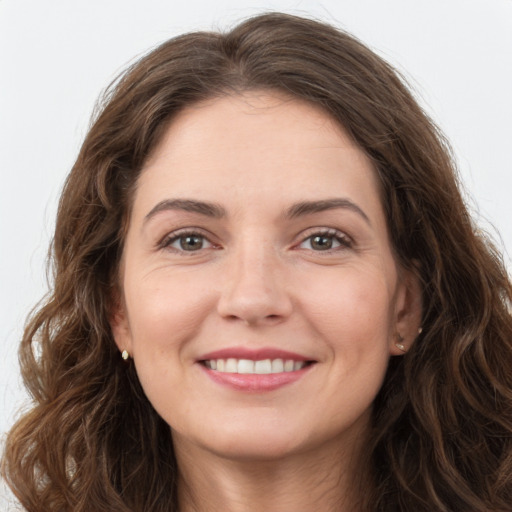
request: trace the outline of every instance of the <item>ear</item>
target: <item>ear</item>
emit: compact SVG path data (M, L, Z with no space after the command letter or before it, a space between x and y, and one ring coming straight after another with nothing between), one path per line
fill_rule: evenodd
M419 276L412 270L408 270L400 269L399 276L400 281L397 289L395 311L395 329L390 340L390 351L391 355L402 355L409 350L421 331L422 309L422 288ZM402 345L403 347L396 346L397 344Z
M126 350L130 354L132 354L132 342L131 331L126 310L126 306L122 294L118 289L112 295L112 299L109 317L109 321L111 329L116 345L121 353Z

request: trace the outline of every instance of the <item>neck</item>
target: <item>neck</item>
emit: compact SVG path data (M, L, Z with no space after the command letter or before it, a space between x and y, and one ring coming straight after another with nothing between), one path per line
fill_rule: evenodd
M180 512L239 512L262 511L275 512L280 511L309 512L313 510L320 512L359 512L357 494L354 490L361 485L354 477L362 469L355 452L360 456L360 442L357 450L351 449L349 453L334 449L330 442L324 447L272 460L258 460L228 459L212 453L206 453L196 446L185 446L180 442L177 446L176 452L180 474L178 485Z

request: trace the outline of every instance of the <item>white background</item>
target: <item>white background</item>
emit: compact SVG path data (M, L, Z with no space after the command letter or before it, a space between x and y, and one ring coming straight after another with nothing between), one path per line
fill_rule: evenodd
M420 101L449 137L456 153L472 210L479 223L491 231L501 247L512 253L512 41L512 0L326 0L322 1L164 0L0 0L0 404L0 437L13 422L26 399L21 387L17 363L17 346L26 314L46 290L45 259L54 224L56 205L64 177L71 167L87 128L95 100L101 91L127 63L157 44L176 34L197 29L225 29L246 17L267 10L278 10L316 17L351 31L406 74ZM0 510L7 510L7 502L2 500L0 487ZM505 256L509 269L511 257Z

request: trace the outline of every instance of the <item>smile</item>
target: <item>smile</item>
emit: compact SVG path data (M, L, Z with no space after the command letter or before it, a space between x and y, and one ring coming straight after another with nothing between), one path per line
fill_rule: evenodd
M197 359L198 367L202 369L205 375L216 383L233 390L254 393L262 393L276 390L303 379L311 371L318 361L304 355L270 347L266 347L255 349L244 347L229 347L204 354Z
M300 370L310 363L306 361L295 361L292 359L281 359L283 358L255 360L245 359L228 358L226 359L209 359L202 362L208 369L226 373L249 374L274 374L286 372L291 372Z

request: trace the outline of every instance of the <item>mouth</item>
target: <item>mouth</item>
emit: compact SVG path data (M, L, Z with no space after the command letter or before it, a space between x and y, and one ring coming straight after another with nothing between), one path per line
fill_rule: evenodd
M272 391L291 384L300 380L308 374L317 361L295 353L271 348L251 349L239 347L222 349L202 356L196 361L203 370L214 382L238 391L257 393Z
M314 361L310 361L278 358L272 359L260 359L256 360L239 358L213 358L211 359L201 360L200 363L210 370L218 372L251 375L264 375L284 373L298 371L310 365L314 364Z

